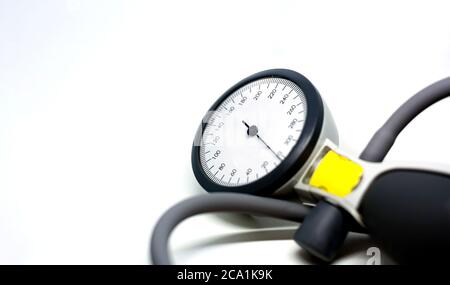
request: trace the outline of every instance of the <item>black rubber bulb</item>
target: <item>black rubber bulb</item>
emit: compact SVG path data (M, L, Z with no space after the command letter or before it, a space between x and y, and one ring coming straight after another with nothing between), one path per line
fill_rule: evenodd
M359 210L369 233L381 246L381 251L388 254L396 261L400 263L428 263L447 262L450 257L450 176L436 173L416 170L393 170L379 176L371 185L363 199Z

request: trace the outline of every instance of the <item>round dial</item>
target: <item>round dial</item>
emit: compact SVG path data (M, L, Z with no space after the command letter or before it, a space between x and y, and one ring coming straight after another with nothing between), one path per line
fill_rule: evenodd
M271 194L289 184L313 152L324 130L324 106L317 90L307 78L295 71L284 69L273 69L256 73L244 79L233 86L215 102L203 119L197 131L192 149L192 166L196 179L207 192L234 192L266 196Z
M217 184L228 187L236 187L248 184L260 179L269 174L286 159L301 136L308 110L307 101L304 93L298 85L288 79L276 77L266 77L247 83L230 94L207 116L206 125L203 131L199 154L201 167L208 178Z

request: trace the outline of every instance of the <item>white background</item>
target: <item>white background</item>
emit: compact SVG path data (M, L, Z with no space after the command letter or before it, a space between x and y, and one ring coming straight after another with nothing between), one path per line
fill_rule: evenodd
M340 133L341 145L356 153L360 152L373 133L400 104L423 87L450 74L450 6L444 1L311 1L307 3L297 1L26 1L0 0L0 264L150 264L148 251L150 234L155 221L169 206L186 197L203 192L193 176L190 164L191 145L197 125L208 108L230 85L255 72L276 67L290 68L305 74L317 87L333 113ZM289 237L293 230L259 229L268 223L210 215L191 219L179 227L171 239L177 263L274 264L299 264L311 262ZM448 122L450 102L446 100L428 110L403 132L387 159L450 162ZM366 251L373 243L365 237L352 236L336 263L363 264L367 261Z

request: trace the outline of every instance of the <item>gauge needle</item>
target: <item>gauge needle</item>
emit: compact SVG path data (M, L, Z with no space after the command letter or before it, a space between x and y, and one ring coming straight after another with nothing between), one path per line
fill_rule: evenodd
M258 133L258 129L256 125L249 126L251 125L247 124L243 119L242 122L247 128L247 134L252 137L255 136L274 154L281 162L282 160L278 154L262 139Z

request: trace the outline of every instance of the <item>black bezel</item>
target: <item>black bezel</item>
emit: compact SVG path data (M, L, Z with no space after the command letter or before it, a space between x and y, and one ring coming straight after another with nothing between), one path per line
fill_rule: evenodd
M229 89L214 103L198 128L192 150L191 158L194 175L201 186L208 192L234 192L265 196L270 195L290 180L307 160L312 152L316 144L321 132L324 116L324 109L322 100L319 93L310 81L302 75L294 71L285 69L271 69L254 74L240 81ZM302 132L296 144L281 164L268 174L258 180L242 186L227 187L216 183L209 178L202 168L200 160L200 146L199 144L208 121L208 116L229 96L237 90L247 84L257 80L270 77L281 78L288 80L296 84L304 93L307 104L307 114Z

